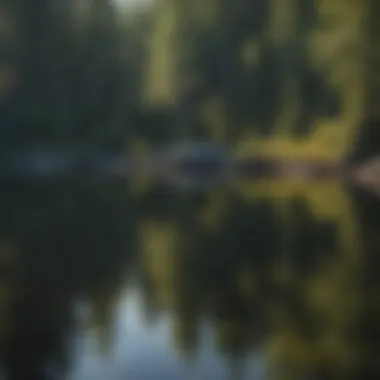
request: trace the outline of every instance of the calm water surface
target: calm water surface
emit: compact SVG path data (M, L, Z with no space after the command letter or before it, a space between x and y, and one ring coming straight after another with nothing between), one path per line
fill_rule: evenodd
M287 183L241 184L200 192L181 192L161 186L137 189L120 182L84 183L63 182L5 184L1 187L0 246L0 327L2 363L8 379L120 380L253 379L359 379L365 376L379 376L380 310L380 282L378 278L380 209L377 198L342 189L336 182L307 186Z

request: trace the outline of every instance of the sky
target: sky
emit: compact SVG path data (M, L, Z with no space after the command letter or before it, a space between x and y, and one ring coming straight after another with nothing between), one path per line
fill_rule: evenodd
M140 6L145 6L152 3L155 0L113 0L117 5L124 8Z

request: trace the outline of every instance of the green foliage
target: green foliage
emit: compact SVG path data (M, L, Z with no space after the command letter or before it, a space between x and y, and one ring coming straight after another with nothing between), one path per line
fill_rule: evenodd
M41 0L31 3L25 0L1 3L0 19L3 25L0 35L0 105L5 121L1 131L4 143L20 143L43 142L58 144L77 143L113 149L122 149L140 137L153 144L181 139L206 138L234 145L253 132L268 137L313 137L315 127L322 120L329 119L329 129L334 129L334 141L324 150L323 139L315 142L319 151L336 150L342 155L353 146L360 121L365 113L372 115L376 107L372 105L376 86L368 84L364 77L365 66L375 70L375 57L367 63L364 48L366 13L365 2L333 2L310 0L255 0L190 2L163 1L141 13L120 14L111 0L65 1ZM204 117L204 111L215 99L218 105L211 115ZM370 21L370 41L375 41L376 23ZM363 103L367 92L369 97L368 107Z

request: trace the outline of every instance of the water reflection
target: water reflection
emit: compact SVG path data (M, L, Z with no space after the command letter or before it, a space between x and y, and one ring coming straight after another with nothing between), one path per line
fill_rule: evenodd
M0 329L2 362L9 379L60 379L71 380L132 378L137 380L172 379L353 379L379 375L378 359L380 334L377 322L379 317L378 248L378 200L359 193L341 189L337 184L327 183L308 187L285 183L239 184L239 191L233 186L205 192L179 192L164 186L157 186L136 194L123 181L82 183L62 182L11 184L1 187L0 290Z
M127 378L148 379L158 378L163 379L195 378L199 379L220 378L226 378L226 374L231 373L231 378L235 378L234 368L219 355L213 350L212 327L206 320L199 323L199 331L201 338L197 348L197 355L190 360L186 357L182 356L173 342L177 339L172 327L174 317L171 312L163 312L153 324L147 325L145 318L144 301L138 288L134 287L121 296L120 302L114 311L115 315L112 326L113 336L112 342L107 353L103 354L96 351L91 331L86 332L74 366L73 373L69 379L102 379L106 378L121 379ZM252 376L262 369L259 356L252 356L252 361L246 370ZM240 359L239 363L243 364L247 362Z

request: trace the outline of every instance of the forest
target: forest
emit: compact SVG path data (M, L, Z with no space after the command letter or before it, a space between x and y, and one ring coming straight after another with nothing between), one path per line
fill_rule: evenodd
M240 156L259 152L274 155L293 155L333 159L376 151L375 142L377 134L376 96L377 90L376 17L377 1L309 0L210 0L199 2L168 0L157 0L149 6L119 8L112 0L52 1L2 0L0 5L1 17L0 43L1 143L8 147L35 144L93 146L112 151L122 151L143 146L151 147L164 142L205 139L225 144Z

